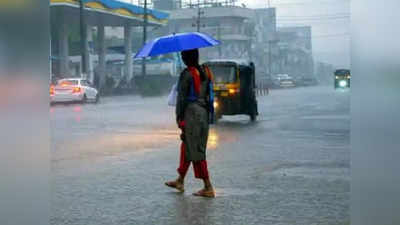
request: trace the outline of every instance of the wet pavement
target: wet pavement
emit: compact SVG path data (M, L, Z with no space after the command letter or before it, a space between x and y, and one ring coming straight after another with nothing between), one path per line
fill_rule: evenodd
M187 176L184 194L180 194L164 186L164 182L175 178L179 151L179 132L174 123L174 109L166 105L166 98L142 98L134 96L113 97L103 98L99 104L86 104L56 105L51 107L52 171L52 212L51 225L106 225L167 224L175 225L214 224L339 225L349 224L350 176L350 103L350 93L345 91L334 91L332 87L309 87L271 91L269 96L258 97L260 115L256 123L250 123L247 116L224 117L217 125L211 128L207 155L210 173L217 195L216 199L204 199L190 195L201 188L201 181L194 179L192 168Z

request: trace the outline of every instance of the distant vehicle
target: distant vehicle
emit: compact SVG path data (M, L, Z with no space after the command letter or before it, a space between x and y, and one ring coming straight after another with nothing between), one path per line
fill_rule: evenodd
M90 101L98 103L99 98L98 91L94 88L92 86L87 80L79 78L71 78L69 79L62 79L57 81L55 85L54 84L50 86L50 103L65 102L86 102Z
M214 92L215 97L214 101L215 113L215 119L218 120L224 115L233 115L244 114L249 116L251 121L255 121L258 114L258 109L255 91L255 71L254 64L251 62L240 60L229 59L225 60L221 59L222 60L213 60L205 62L204 64L209 67L213 74L214 78Z
M350 81L351 77L350 70L346 69L339 69L334 72L335 79L334 80L334 85L335 89L340 88L350 88Z
M293 79L294 81L296 86L303 86L303 81L304 77L301 75L295 75L294 77L293 75Z
M273 83L275 87L286 88L290 87L294 87L296 86L295 82L293 78L287 74L277 74L277 75L273 77Z

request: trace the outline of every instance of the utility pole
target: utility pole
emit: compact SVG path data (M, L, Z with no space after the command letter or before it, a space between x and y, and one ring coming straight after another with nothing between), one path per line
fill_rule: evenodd
M143 47L146 43L147 39L147 27L148 19L147 4L147 0L144 0L144 16L143 33ZM146 74L146 58L143 58L142 61L142 75L145 76Z
M88 50L87 37L86 22L84 12L84 0L80 0L80 31L81 51L81 64L82 74L87 75L87 64L86 51Z
M251 61L253 60L253 54L252 47L254 39L253 34L254 36L254 25L253 25L250 23L246 23L246 29L250 35L248 51L249 55L250 62Z
M271 75L272 68L271 61L271 43L272 41L270 37L271 37L271 33L268 38L268 73L270 77ZM271 26L271 22L272 18L271 13L270 15L271 9L270 0L268 0L268 11L269 23Z
M217 36L218 40L221 40L221 26L219 22L218 23L217 32ZM222 52L221 45L218 45L218 50L219 58L223 57L222 56Z
M197 22L196 20L197 26L197 32L200 32L200 23L201 13L200 6L200 2L199 0L197 1L198 5L197 4L198 9Z
M201 12L200 4L200 0L198 0L197 3L198 10L196 23L197 27L197 32L200 32L201 19L201 15L205 13L202 11Z

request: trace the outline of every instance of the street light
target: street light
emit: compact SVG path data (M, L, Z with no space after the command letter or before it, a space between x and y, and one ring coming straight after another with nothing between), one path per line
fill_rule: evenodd
M271 51L271 45L272 39L271 41L269 36L268 41L268 73L271 77L271 54L272 56ZM269 23L271 23L272 17L270 13L271 11L271 0L268 0L268 9Z
M147 4L147 0L144 0L144 16L143 33L143 47L146 43L147 37L147 25L148 19ZM142 75L145 76L146 74L146 58L143 58L142 61Z
M81 50L81 66L82 74L85 74L86 76L87 70L87 63L86 52L88 47L87 46L86 35L87 37L86 24L84 12L84 0L80 0L80 32Z

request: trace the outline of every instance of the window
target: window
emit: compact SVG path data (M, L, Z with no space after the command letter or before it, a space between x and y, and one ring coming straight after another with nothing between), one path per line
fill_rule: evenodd
M57 83L57 85L65 86L69 86L78 85L78 80L59 80Z
M81 85L84 86L91 86L90 82L86 80L81 80Z
M234 83L236 80L236 75L235 71L236 71L234 66L219 66L213 65L209 67L213 73L215 82L218 83Z

